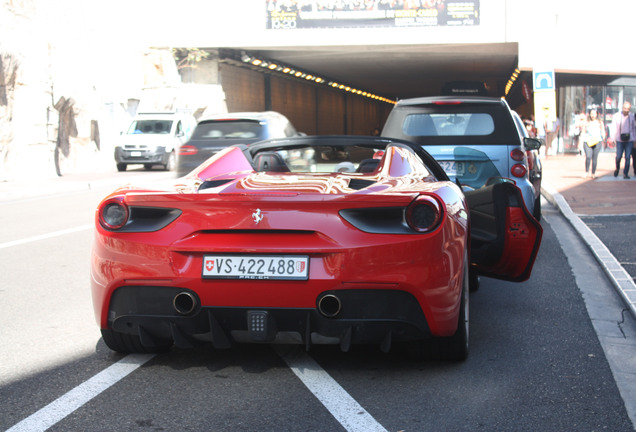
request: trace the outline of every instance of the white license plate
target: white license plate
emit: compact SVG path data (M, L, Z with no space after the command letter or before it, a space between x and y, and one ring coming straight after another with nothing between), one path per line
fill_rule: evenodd
M203 257L202 274L203 278L248 279L304 280L308 280L308 270L309 256L283 255L206 255Z
M439 163L446 173L447 175L452 176L464 176L464 163L460 162L450 161L439 161Z
M140 151L132 151L131 153L131 157L140 157L142 154L142 152Z

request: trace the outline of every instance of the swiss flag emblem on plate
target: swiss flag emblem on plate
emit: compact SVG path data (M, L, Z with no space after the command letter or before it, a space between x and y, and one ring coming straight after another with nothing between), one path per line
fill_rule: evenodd
M205 262L205 267L207 271L212 271L214 268L214 259L207 259Z

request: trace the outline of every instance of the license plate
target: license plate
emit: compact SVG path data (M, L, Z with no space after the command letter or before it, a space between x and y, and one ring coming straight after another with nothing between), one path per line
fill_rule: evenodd
M243 279L297 280L308 280L308 272L309 256L271 255L265 255L261 256L253 255L206 255L203 257L202 274L202 278Z
M439 163L446 173L447 175L452 176L464 176L464 162L446 161L439 161Z
M131 157L140 157L142 154L142 152L140 151L132 151L131 153Z

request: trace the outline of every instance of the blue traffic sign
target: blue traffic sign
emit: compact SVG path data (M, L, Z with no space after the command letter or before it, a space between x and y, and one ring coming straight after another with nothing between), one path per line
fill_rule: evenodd
M533 72L534 78L534 91L544 91L555 90L554 71L544 71L540 72Z

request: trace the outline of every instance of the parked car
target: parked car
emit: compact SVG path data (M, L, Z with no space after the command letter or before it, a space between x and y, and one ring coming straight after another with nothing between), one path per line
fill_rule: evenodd
M227 348L238 342L315 344L338 344L346 352L352 344L377 344L385 351L398 341L432 349L440 359L463 360L468 352L469 265L488 276L519 282L528 279L541 241L542 228L522 203L520 189L508 180L464 193L421 146L405 141L376 137L344 136L302 136L227 147L166 190L126 187L114 191L97 206L91 264L92 294L96 318L106 345L118 352L150 352L209 343L218 348Z
M528 176L529 180L534 186L536 196L533 214L537 220L541 220L541 204L540 195L542 180L542 165L538 148L536 149L528 149L526 146L526 155L528 167ZM512 111L516 124L519 129L520 133L524 138L524 144L525 142L525 138L529 138L530 135L526 126L517 112ZM543 143L539 143L540 146Z
M178 150L177 171L177 176L184 176L209 158L224 148L236 144L249 144L271 138L295 137L298 133L290 121L282 114L272 111L263 112L240 112L217 115L200 121L196 127L190 140Z
M383 128L382 136L409 140L421 145L439 162L450 177L464 185L474 188L478 188L500 177L512 179L522 192L525 204L530 212L540 218L540 189L536 188L530 180L526 151L538 150L541 144L540 140L523 136L517 127L511 110L505 100L497 98L462 96L458 97L440 96L400 100L392 110Z
M121 134L121 144L116 146L114 155L118 171L126 171L128 164L143 164L145 169L149 170L155 165L160 165L166 170L174 170L176 165L176 151L188 138L193 129L196 122L192 116L179 113L140 113L134 117L126 132Z

